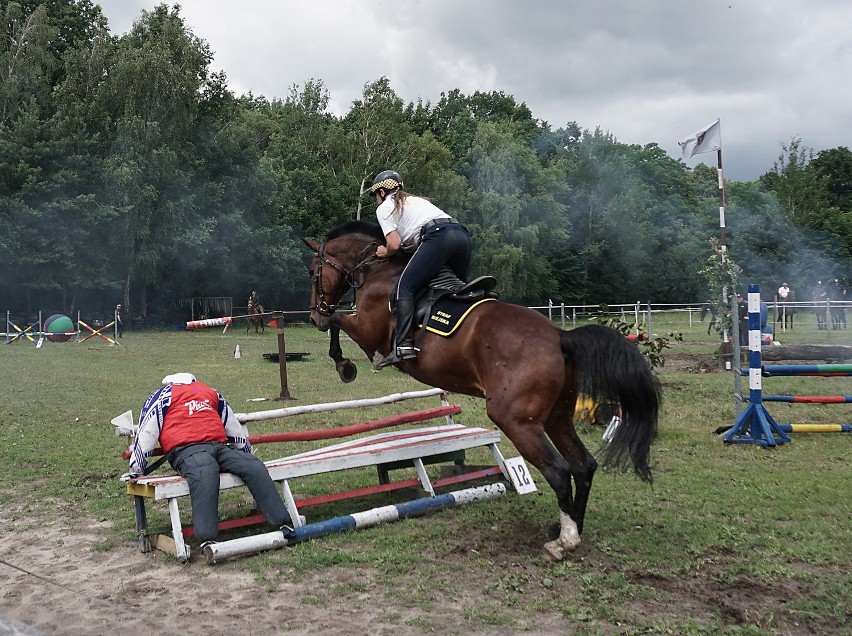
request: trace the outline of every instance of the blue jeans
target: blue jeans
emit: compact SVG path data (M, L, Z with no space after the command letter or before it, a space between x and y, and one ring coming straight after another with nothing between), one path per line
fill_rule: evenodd
M289 514L272 479L262 461L253 455L217 442L206 442L182 447L171 452L168 460L176 471L186 478L189 486L195 538L200 542L215 540L218 534L219 472L228 472L238 476L249 489L259 509L265 516L269 525L275 528L291 523Z
M469 273L471 257L471 243L467 230L459 223L445 223L433 226L426 230L419 246L400 277L397 290L397 300L413 300L417 292L428 284L439 270L445 265L449 266L461 280L467 281Z

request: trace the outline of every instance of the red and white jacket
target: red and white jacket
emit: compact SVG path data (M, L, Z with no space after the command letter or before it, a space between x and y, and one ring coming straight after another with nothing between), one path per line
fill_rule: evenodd
M235 416L229 404L219 392L203 383L195 381L188 384L167 384L150 395L143 404L139 419L139 424L130 462L130 471L143 474L153 451L160 446L166 454L175 448L195 443L212 441L233 444L235 448L251 454L253 450L248 438L248 430Z

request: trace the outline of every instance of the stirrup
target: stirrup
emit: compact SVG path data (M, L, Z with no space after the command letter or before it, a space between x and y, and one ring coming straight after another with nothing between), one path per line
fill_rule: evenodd
M404 345L397 347L396 352L397 356L403 360L413 359L417 357L420 350L412 345Z
M411 359L413 359L417 357L419 349L411 345L403 345L395 348L385 357L374 361L374 368L379 369Z

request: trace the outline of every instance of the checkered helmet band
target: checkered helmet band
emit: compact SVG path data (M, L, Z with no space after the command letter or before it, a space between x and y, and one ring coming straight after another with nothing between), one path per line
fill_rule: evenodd
M369 189L370 195L380 189L391 190L395 189L401 186L399 182L394 179L386 179L372 185Z
M385 170L377 175L373 181L372 185L368 188L367 193L372 194L381 189L392 191L397 189L403 187L403 181L401 176L396 172L392 170Z

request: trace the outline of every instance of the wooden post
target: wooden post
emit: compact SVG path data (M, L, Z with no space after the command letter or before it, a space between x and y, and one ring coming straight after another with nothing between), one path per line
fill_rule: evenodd
M276 401L295 400L289 393L288 384L286 362L286 347L284 331L284 324L283 313L276 313L274 319L277 329L277 336L279 359L279 366L281 389L280 394Z

